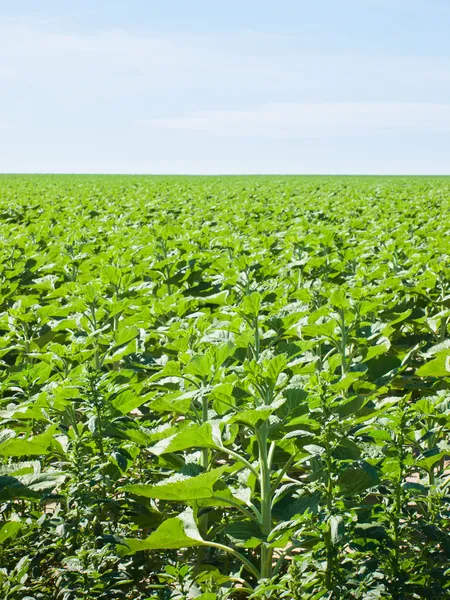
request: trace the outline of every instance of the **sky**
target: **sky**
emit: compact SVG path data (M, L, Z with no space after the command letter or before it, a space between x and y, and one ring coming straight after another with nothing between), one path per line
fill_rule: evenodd
M0 0L0 172L194 174L450 174L450 0L126 0Z

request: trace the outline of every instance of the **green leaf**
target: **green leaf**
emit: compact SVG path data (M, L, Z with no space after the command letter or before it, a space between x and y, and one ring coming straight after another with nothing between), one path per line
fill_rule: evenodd
M272 387L276 384L278 378L281 373L286 366L287 362L287 356L284 354L280 354L270 359L264 363L264 374L266 378Z
M214 363L213 357L209 353L204 355L200 355L194 356L185 368L184 373L194 375L200 378L209 379L211 376Z
M355 396L357 397L345 398L340 398L335 401L332 405L334 411L342 418L354 415L359 412L368 401L368 399L362 396Z
M192 398L178 392L174 392L173 394L166 394L162 397L156 398L150 402L150 407L152 411L159 412L171 412L179 414L186 414L190 412Z
M19 532L23 525L20 521L10 521L0 526L0 544L3 544L6 540L11 538L15 538L18 532Z
M416 372L417 375L421 377L450 377L450 354L446 352L436 356L436 358L419 368Z
M386 529L382 526L376 523L357 523L354 529L354 538L365 538L382 540L389 539L389 534Z
M11 419L29 421L27 420L44 421L49 421L48 417L45 416L43 412L43 408L39 406L34 406L24 403L24 404L5 410L0 411L0 418L5 419Z
M348 300L347 300L345 291L341 288L333 290L330 296L330 303L335 307L342 309L349 308L350 305Z
M244 297L242 303L242 309L246 315L251 316L249 317L257 318L259 314L260 310L261 302L261 296L258 292L254 292L249 295Z
M244 410L232 416L228 421L230 423L241 423L253 428L258 426L269 418L271 414L281 406L282 402L281 402L276 405L269 407L262 406L255 409Z
M139 428L134 422L125 422L115 421L104 430L104 435L111 437L130 441L143 446L148 446L152 440L152 436L143 428Z
M64 473L43 473L15 476L0 476L0 500L6 500L22 498L23 499L33 499L41 497L42 493L55 489L63 483L67 477Z
M235 546L245 548L255 548L261 545L262 541L263 541L260 529L257 524L252 521L242 520L244 521L237 521L228 525L224 530L225 535L230 538Z
M363 377L364 377L364 372L350 372L337 383L333 385L333 390L338 391L348 390L352 384Z
M368 348L364 358L363 362L366 362L389 351L391 345L388 339L387 341L384 342Z
M417 466L423 468L428 472L434 465L440 461L446 456L448 455L448 451L442 451L440 452L436 449L431 451L423 458L419 459L416 463Z
M273 514L280 519L293 519L295 516L302 515L307 512L314 514L318 513L320 501L320 494L316 493L310 494L303 490L299 491L301 492L284 494L275 504L273 510Z
M127 492L135 495L164 500L179 501L188 501L204 499L210 499L214 494L214 486L229 469L229 467L221 467L193 477L187 477L181 474L177 474L154 485L137 484L124 486L123 490Z
M120 549L121 555L128 555L145 550L155 550L178 549L186 548L204 545L204 542L199 532L194 519L193 510L190 507L176 517L166 520L145 540L133 538L125 538L122 542Z
M333 338L336 326L335 320L330 320L326 322L318 325L306 325L301 328L301 332L303 337L319 338Z
M199 305L211 304L215 305L220 306L226 305L229 294L229 290L225 290L220 292L202 297L198 302Z
M132 326L133 327L124 327L117 332L115 338L115 344L111 351L113 351L126 344L138 337L140 331L136 327Z
M344 439L338 443L333 452L333 457L339 460L358 460L361 455L361 451L359 447L356 443L349 439Z
M340 475L338 478L338 482L342 494L346 495L350 495L358 493L375 486L379 483L379 477L375 467L364 461L357 461L348 466Z
M219 423L206 423L202 425L192 424L186 427L179 432L163 439L149 449L152 453L158 456L164 454L171 453L192 448L217 448L221 446Z
M148 402L155 396L155 392L151 392L141 396L138 390L131 389L127 389L122 392L116 396L112 402L112 406L117 410L123 414L126 414Z
M342 516L338 516L332 515L329 521L330 533L331 541L333 545L339 544L342 540L344 536L345 530L344 520L343 520Z
M53 436L57 426L55 425L48 429L45 433L31 438L25 439L14 437L0 443L0 456L9 457L35 456L48 454L53 440Z

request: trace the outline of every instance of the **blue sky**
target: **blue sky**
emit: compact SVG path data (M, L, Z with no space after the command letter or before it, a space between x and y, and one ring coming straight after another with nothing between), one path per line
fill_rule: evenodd
M39 0L0 0L0 172L206 173L303 173L450 174L450 2L446 0L197 0Z

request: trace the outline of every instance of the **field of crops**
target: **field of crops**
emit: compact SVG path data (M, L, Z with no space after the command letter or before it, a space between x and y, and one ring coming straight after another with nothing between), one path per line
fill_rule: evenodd
M244 600L251 597L311 600L450 598L450 439L450 178L419 178L4 176L0 177L0 596L1 600L150 599Z

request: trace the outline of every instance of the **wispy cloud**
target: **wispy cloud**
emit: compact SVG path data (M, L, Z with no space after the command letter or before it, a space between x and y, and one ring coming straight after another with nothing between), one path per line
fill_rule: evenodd
M450 58L407 57L332 52L328 49L313 52L295 44L295 38L254 30L228 31L214 36L205 31L202 35L193 35L185 32L169 33L103 29L87 31L65 31L63 27L55 29L35 22L0 18L0 77L16 75L25 82L31 82L47 91L50 107L55 87L59 96L67 89L66 100L70 103L79 96L98 98L107 94L111 103L119 96L137 97L151 90L159 97L172 93L171 101L188 111L194 108L187 100L195 97L195 107L206 98L206 108L218 107L218 101L225 107L254 104L264 97L267 102L290 101L309 103L326 99L332 102L351 100L357 102L406 101L426 102L440 97L444 103L450 100ZM56 19L69 19L80 13L56 17ZM151 116L161 114L161 106ZM152 98L149 106L155 106ZM56 74L59 85L55 86Z
M120 29L112 30L99 7L99 16L88 26L73 26L72 20L82 19L89 14L77 13L33 20L0 18L0 120L11 124L0 145L0 161L2 170L53 170L181 172L375 172L375 163L380 172L405 172L409 170L448 171L450 119L450 56L447 52L421 53L419 44L412 52L400 44L376 50L367 45L355 51L349 44L333 48L334 31L322 31L322 22L310 20L292 35L292 27L271 31L272 22L225 24L216 35L208 27L199 33L181 25L179 31L163 31L120 22ZM417 143L411 145L408 133L417 133Z
M72 20L76 20L82 18L96 14L97 10L87 10L85 11L72 12L67 14L61 15L57 15L47 20L41 20L38 22L47 23L59 23Z
M55 25L88 17L97 13L97 11L92 9L88 10L71 12L69 13L59 14L43 17L34 15L24 16L6 16L0 15L0 24L4 25L24 27L41 27L51 25Z
M251 136L279 138L298 138L342 136L388 132L450 132L450 104L378 103L338 103L308 104L276 103L245 110L213 110L197 112L184 116L136 121L135 125L143 125L158 129L189 131L199 132L217 136L246 137Z

